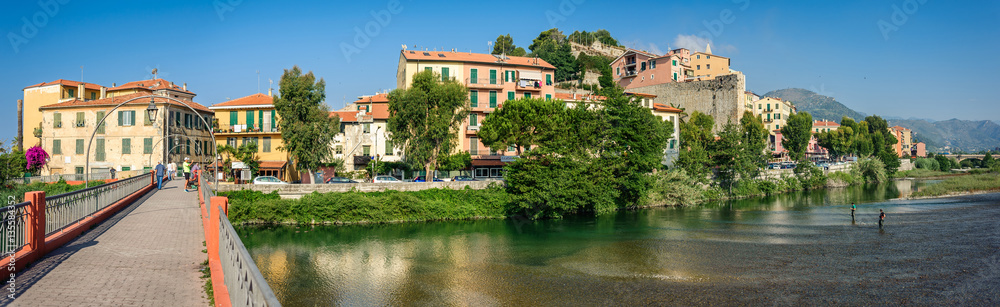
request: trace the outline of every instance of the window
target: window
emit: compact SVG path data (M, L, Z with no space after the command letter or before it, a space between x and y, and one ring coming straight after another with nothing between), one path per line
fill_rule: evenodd
M508 92L508 96L507 100L514 100L515 98L515 93L514 91L510 91Z
M641 66L640 72L641 71L645 71L646 69L647 64L646 62L642 62L640 66Z
M473 113L469 114L469 126L478 126L478 117L476 113Z
M706 55L706 59L711 59L711 55Z
M775 104L775 109L780 109L780 104Z
M119 126L134 126L135 118L135 111L119 111L118 114L118 122Z
M271 152L271 137L263 137L263 143L262 152Z
M497 84L497 72L495 69L491 69L490 72L490 84Z
M477 82L478 74L478 69L470 69L470 74L469 83L474 84L479 83Z
M57 139L54 139L53 142L52 153L55 155L60 155L62 154L61 147L61 140Z
M237 111L230 111L230 115L229 122L230 128L231 130L233 125L234 126L238 125L238 118Z
M672 66L677 66L677 60L672 60Z
M621 75L620 71L620 67L616 67L616 75L620 75L619 76Z
M231 147L236 148L237 146L237 138L235 137L227 137L227 139L226 144Z
M131 169L131 167L126 166L122 166L122 171L130 171Z
M191 155L191 142L190 140L186 140L186 144L185 149L186 147L185 154Z
M700 70L700 68L701 70L700 65L696 65L696 70Z
M525 98L531 98L531 93L529 92L525 92L524 95Z
M369 145L364 145L362 146L363 150L363 156L371 156L371 146Z
M655 69L656 67L656 61L654 60L650 60L651 69Z
M392 142L390 140L386 139L384 143L385 152L383 153L387 156L389 156L393 155L393 150L394 150Z
M84 153L84 139L76 139L76 154L79 155L83 155Z
M174 122L174 126L178 126L177 127L181 126L181 112L177 111L179 112L171 112L172 116L173 114Z
M95 92L92 92L91 95L91 100L96 100L97 98L97 96Z
M193 119L192 114L184 114L184 127L188 129L189 129L193 128Z
M470 155L478 155L478 138L474 137L470 137L469 140L469 144L470 148L469 151Z
M425 67L425 71L433 71L432 67Z
M343 146L341 145L336 145L335 148L335 153L338 154L343 154Z
M122 154L131 154L131 139L129 138L123 138L122 141Z
M67 89L67 97L65 98L73 98L77 95L75 95L75 90L73 89Z
M473 90L471 91L470 92L470 106L474 108L478 107L478 91L474 90Z
M670 140L669 149L674 149L676 144L676 140Z
M546 74L546 85L551 85L553 84L552 79L552 75L550 74Z
M552 95L550 94L546 94L545 97L546 95L546 99L547 101L552 99Z
M149 115L149 112L142 111L144 112L142 112L144 115L144 126L150 126L152 125L152 121Z
M57 112L56 111L53 115L53 127L56 128L61 128L62 126L61 113Z
M252 110L247 110L249 111L245 111L245 117L246 121L247 129L253 129L254 125L254 111Z
M698 55L696 55L696 59L700 59L700 54Z
M778 130L780 129L780 126L779 125L775 125L775 129Z
M143 141L143 154L151 154L152 152L152 144L153 146L152 138L144 138Z
M677 79L677 73L675 73L677 72L673 73L673 80L676 81Z
M98 161L105 161L105 139L103 137L96 139L96 149L95 160Z
M497 106L497 92L495 91L490 91L489 94L489 107L492 108L496 108Z
M706 69L711 69L710 64L706 64Z
M762 104L758 104L758 108L759 110L762 109Z
M97 134L104 134L105 132L106 123L102 122L100 126L99 126L97 130ZM103 111L98 111L96 117L98 121L101 121L105 116L105 112Z
M256 131L263 131L264 117L264 111L262 110L258 110L258 120L257 122L258 126L258 130ZM369 108L367 111L371 111Z
M369 123L365 123L364 125L363 123L363 133L370 133L370 125Z
M651 74L651 80L655 79L655 74Z
M441 69L441 73L442 81L447 81L449 78L449 68L447 67L442 67Z
M80 166L76 167L75 168L75 174L83 174L84 170L84 167Z
M509 152L515 152L516 150L514 146L510 145L508 146L506 151Z
M75 126L78 127L84 127L85 125L85 114L82 112L77 112L76 115L76 119Z

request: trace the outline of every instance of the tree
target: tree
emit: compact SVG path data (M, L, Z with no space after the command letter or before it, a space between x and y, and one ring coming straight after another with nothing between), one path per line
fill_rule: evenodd
M981 164L983 168L990 168L994 165L993 164L997 162L992 156L990 152L986 152L983 159L982 160Z
M680 133L681 143L678 158L676 162L687 174L696 181L702 183L706 182L706 176L709 171L709 167L713 165L708 152L708 148L714 140L712 132L714 124L714 119L709 115L695 111L687 121L681 121L680 126Z
M227 156L225 161L227 168L230 163L230 157L242 162L250 169L251 175L253 178L259 174L259 158L257 155L258 147L255 142L248 142L235 148L229 145L217 145L217 149L220 155L225 155ZM228 174L231 169L226 172Z
M432 175L439 159L452 151L457 143L456 133L462 122L469 115L468 91L465 87L454 80L441 81L440 76L431 71L423 71L414 75L410 88L393 90L388 96L390 116L388 123L389 139L395 144L401 144L409 159L424 166L428 175Z
M723 130L719 134L719 139L711 142L709 148L712 161L712 165L718 167L717 179L721 187L725 188L731 192L732 187L737 176L737 172L741 169L740 164L740 154L743 150L741 142L743 138L741 126L730 123L725 125Z
M606 123L606 129L602 130L603 141L599 148L600 162L610 167L619 192L619 204L626 206L633 205L643 205L648 197L648 192L653 183L653 178L647 175L655 168L662 165L664 148L673 130L672 126L651 113L650 109L643 107L634 96L626 96L622 91L606 93L606 100L599 114Z
M568 80L575 78L579 68L576 62L576 58L572 54L571 48L565 36L556 28L554 28L543 32L535 39L529 47L532 51L531 55L537 56L552 65L556 67L555 80L557 82Z
M750 111L746 111L741 119L742 137L742 141L738 172L741 178L754 178L758 176L761 170L766 166L769 153L765 151L767 147L767 138L769 134L764 126L760 117L756 116Z
M313 178L314 170L333 156L333 150L332 145L335 135L339 133L339 118L330 116L329 110L324 102L325 96L325 81L321 78L318 82L311 71L304 75L299 67L295 66L291 69L286 69L279 83L280 87L280 96L274 98L274 105L279 118L279 124L284 145L278 149L287 151L295 162L298 169L306 171Z
M27 164L25 153L17 149L16 142L12 142L10 147L6 146L3 141L0 141L0 187L7 187L8 181L14 178L22 177L26 168Z
M805 158L805 153L812 135L812 116L806 112L799 112L788 117L787 124L780 129L783 137L782 144L789 152L790 157L794 160L802 162Z
M524 48L518 47L514 44L513 40L509 33L506 35L500 35L496 40L492 54L505 54L509 56L525 56L526 52Z
M501 107L484 119L478 135L485 146L492 148L505 148L513 146L518 156L522 155L522 149L539 144L542 138L549 137L554 137L553 133L558 133L557 125L561 122L565 107L563 103L557 101L538 98L523 98L505 102Z
M451 171L467 169L471 168L471 154L466 151L462 151L457 153L445 156L441 158L438 163L438 169L445 171Z

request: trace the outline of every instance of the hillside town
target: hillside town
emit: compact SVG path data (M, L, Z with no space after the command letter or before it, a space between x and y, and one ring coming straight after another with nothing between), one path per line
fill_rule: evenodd
M237 159L224 164L215 146L237 147L249 143L257 144L258 171L250 176L273 176L290 183L304 180L291 155L283 151L279 117L273 104L274 90L269 89L267 94L256 93L207 106L195 101L196 94L186 85L155 77L109 86L62 79L25 86L23 100L19 101L19 131L24 147L40 146L51 155L51 161L40 175L83 174L89 165L91 173L148 171L160 161L179 163L186 159L226 173L221 180L236 181L238 172L247 165ZM769 166L791 162L782 143L781 129L797 111L794 102L774 97L763 97L745 89L747 76L731 67L731 58L711 53L711 45L697 52L682 48L660 55L629 48L609 48L597 42L581 51L604 50L620 53L610 64L614 82L636 101L655 115L674 124L674 132L665 148L663 165L672 166L681 147L679 122L691 112L696 111L715 117L715 131L721 130L727 121L738 122L741 114L749 110L763 122L768 133ZM502 178L502 167L516 156L514 148L490 148L482 144L477 135L481 123L507 101L532 97L563 101L569 106L579 103L599 104L604 97L594 95L593 91L558 88L554 78L556 67L540 58L451 51L403 50L399 52L396 87L406 90L416 72L432 71L445 79L456 80L468 89L469 115L458 130L458 145L455 150L469 153L472 162L458 172L477 178ZM389 141L387 125L390 116L387 92L359 95L356 100L329 114L339 118L342 127L333 144L334 158L343 163L342 170L348 172L364 171L370 161L399 162L405 160L406 152ZM926 151L924 143L913 141L912 130L894 125L890 131L897 141L893 148L899 157L925 157ZM809 160L819 163L830 162L830 154L812 137L807 152ZM818 119L813 122L813 133L835 131L841 126L832 119ZM158 109L159 116L151 117L148 108ZM335 168L330 168L325 178L336 176ZM94 148L88 162L87 148ZM406 176L401 172L393 172L401 178ZM105 124L95 127L102 118Z

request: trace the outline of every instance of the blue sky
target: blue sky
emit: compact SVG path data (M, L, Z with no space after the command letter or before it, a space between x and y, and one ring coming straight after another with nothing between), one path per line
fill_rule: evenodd
M565 31L607 29L626 46L653 51L700 45L707 38L713 43L713 53L732 58L732 67L747 74L748 89L760 93L797 86L835 97L852 109L870 114L935 119L1000 120L1000 101L995 94L1000 68L1000 1L889 0L885 1L682 1L641 5L617 1L572 0L554 1L351 1L266 1L244 0L160 1L98 1L50 0L60 5L43 7L33 0L6 4L0 15L0 30L6 39L0 42L0 99L9 111L0 113L0 138L11 140L16 133L16 102L25 86L60 79L78 80L106 85L150 78L150 70L157 67L161 77L176 83L187 83L199 103L209 105L257 93L260 70L260 91L266 93L269 79L277 83L284 69L297 65L327 80L327 104L336 109L360 96L393 89L400 47L488 52L487 43L502 34L511 34L518 46L527 47L539 32L555 27ZM355 28L375 34L359 38Z

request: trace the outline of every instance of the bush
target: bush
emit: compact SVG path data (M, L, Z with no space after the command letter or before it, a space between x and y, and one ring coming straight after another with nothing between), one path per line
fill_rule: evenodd
M840 182L847 185L851 185L861 183L864 181L848 172L847 173L838 171L839 172L833 172L828 175L828 181L835 181Z
M858 161L852 165L852 172L857 172L865 182L885 182L888 178L884 165L880 159L865 158Z
M917 158L914 163L915 168L920 169L931 170L936 171L941 170L940 165L936 159L924 158Z
M651 205L679 205L688 206L700 203L705 199L698 186L700 186L681 169L672 169L674 170L662 171L653 175L654 181L649 193L649 200Z
M804 189L810 189L824 187L827 182L827 177L824 175L823 170L811 163L799 163L794 170L794 172L802 183Z

